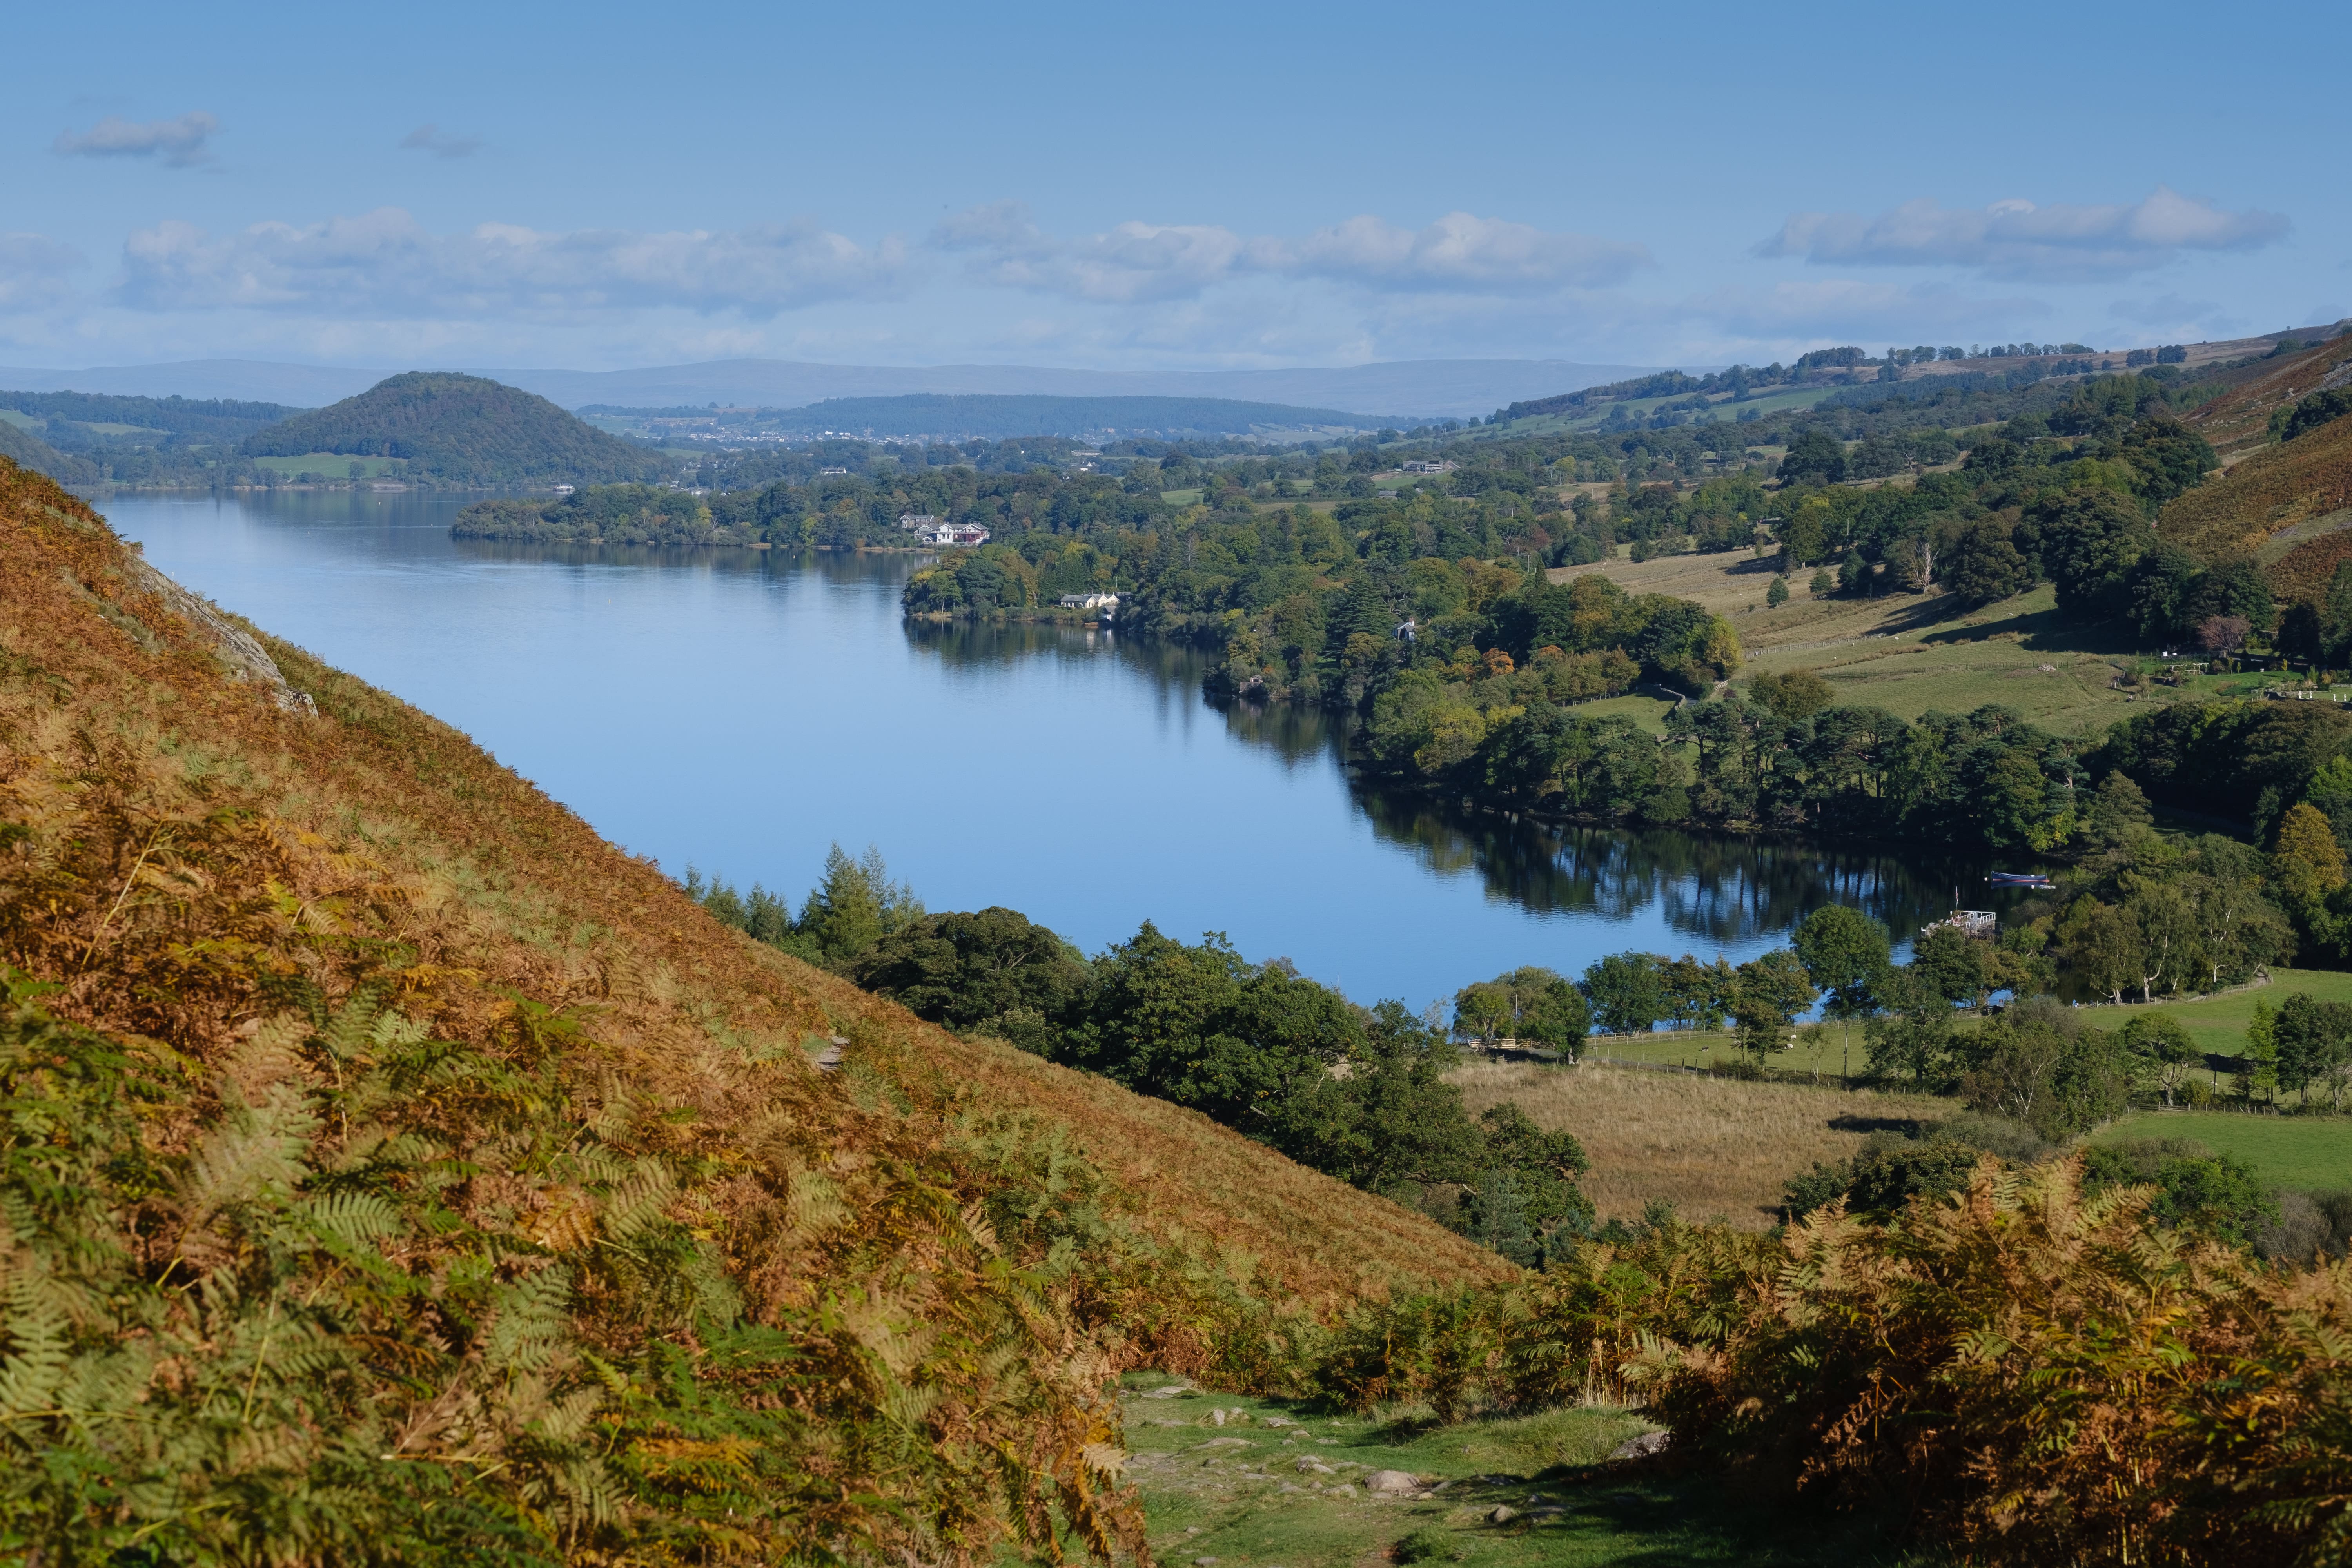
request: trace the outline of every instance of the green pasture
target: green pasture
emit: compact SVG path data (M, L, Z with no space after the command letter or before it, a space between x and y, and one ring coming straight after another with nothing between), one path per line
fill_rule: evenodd
M256 465L284 473L316 472L336 479L347 478L352 464L362 465L363 478L380 477L396 459L380 457L357 457L345 454L313 453L291 457L260 457L253 459Z
M1796 1514L1736 1498L1709 1478L1607 1462L1610 1453L1649 1425L1619 1409L1581 1408L1439 1426L1422 1409L1341 1416L1311 1405L1190 1391L1167 1399L1145 1396L1169 1381L1158 1373L1129 1373L1120 1410L1131 1460L1122 1478L1140 1490L1152 1556L1161 1563L1229 1568L1347 1568L1397 1563L1465 1563L1474 1568L1580 1568L1599 1564L1888 1565L1915 1561L1887 1546L1870 1522L1816 1508ZM1419 1493L1370 1495L1365 1480L1381 1470L1404 1471L1422 1483Z
M1641 729L1654 735L1664 734L1664 716L1673 710L1674 704L1664 700L1641 694L1598 700L1574 705L1572 711L1580 718L1616 716L1631 718Z
M1201 488L1164 490L1160 492L1162 500L1171 506L1184 507L1199 504L1204 493Z
M2212 1055L2236 1056L2244 1049L2244 1035L2257 1000L2266 1001L2274 1010L2292 994L2305 992L2322 1001L2352 1003L2352 972L2297 970L2281 967L2271 970L2269 984L2191 1000L2154 1004L2152 1008L2182 1024L2199 1047ZM2149 1008L2135 1004L2118 1007L2099 1007L2088 1016L2102 1027L2119 1028L2133 1016Z
M2104 1128L2093 1137L2097 1143L2143 1138L2193 1140L2222 1154L2234 1155L2250 1164L2265 1182L2285 1188L2311 1191L2352 1188L2352 1116L2275 1116L2215 1111L2157 1111L2134 1115Z

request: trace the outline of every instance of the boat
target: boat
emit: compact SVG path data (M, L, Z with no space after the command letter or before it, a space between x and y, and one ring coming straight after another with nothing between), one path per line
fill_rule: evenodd
M2021 873L1996 871L1988 876L1987 882L1994 887L2017 887L2047 889L2053 889L2056 884L2050 877L2038 873Z

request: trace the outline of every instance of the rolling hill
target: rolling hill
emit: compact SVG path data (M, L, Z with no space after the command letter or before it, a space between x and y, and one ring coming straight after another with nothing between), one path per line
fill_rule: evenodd
M392 376L362 394L273 425L247 437L239 448L247 458L297 458L310 454L400 458L407 474L437 483L488 486L608 482L654 479L670 467L660 456L595 429L544 399L496 382L455 373L422 372Z
M2160 534L2205 560L2247 552L2264 562L2273 588L2283 599L2309 598L2324 590L2338 562L2352 558L2352 417L2339 417L2281 442L2273 422L2314 394L2352 385L2352 337L2336 339L2229 373L2238 384L2190 412L2188 420L2211 443L2226 465L2223 474L2170 501L2158 521Z
M87 483L98 478L98 469L85 458L64 454L37 435L13 422L0 418L0 457L65 484Z
M1116 1374L1141 1364L1253 1386L1279 1338L1398 1282L1494 1280L1508 1266L1419 1216L1307 1171L1202 1118L988 1041L961 1039L716 923L651 863L630 857L448 727L184 594L56 485L0 461L0 1264L7 1287L0 1523L39 1559L242 1560L263 1539L277 1562L981 1560L1008 1536L1132 1553L1141 1522L1116 1481Z

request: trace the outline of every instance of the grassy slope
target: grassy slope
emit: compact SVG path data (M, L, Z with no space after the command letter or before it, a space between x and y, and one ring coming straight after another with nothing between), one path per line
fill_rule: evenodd
M1612 1449L1645 1425L1613 1408L1571 1408L1518 1419L1479 1419L1440 1429L1407 1412L1351 1417L1284 1403L1206 1396L1139 1397L1164 1382L1152 1374L1131 1374L1124 1405L1134 1461L1129 1472L1143 1491L1152 1548L1163 1563L1213 1562L1227 1568L1356 1568L1395 1561L1395 1544L1408 1535L1434 1532L1446 1558L1479 1568L1567 1568L1605 1564L1852 1565L1905 1560L1875 1541L1869 1526L1812 1511L1783 1518L1727 1497L1712 1480L1605 1461ZM1361 1478L1382 1469L1403 1470L1430 1484L1431 1496L1367 1496ZM1489 1517L1500 1506L1518 1515L1497 1523Z
M2148 1112L2122 1120L2098 1131L2095 1142L2129 1138L2192 1139L2221 1153L2235 1155L2250 1163L2265 1182L2285 1188L2312 1191L2352 1189L2352 1120L2285 1118L2227 1112Z
M366 1082L392 1086L303 1134L300 1151L324 1181L371 1136L466 1149L472 1175L435 1198L400 1178L384 1188L395 1231L362 1246L390 1249L425 1298L386 1308L341 1298L373 1275L308 1273L291 1253L278 1295L250 1274L242 1293L201 1324L185 1291L158 1298L149 1341L199 1358L193 1399L224 1352L242 1346L256 1380L286 1310L337 1302L335 1331L368 1402L336 1412L357 1440L496 1455L504 1438L481 1425L529 1390L489 1390L470 1437L425 1415L442 1380L477 1374L455 1360L451 1292L472 1289L449 1248L488 1247L504 1269L572 1269L567 1339L602 1354L619 1415L603 1451L624 1493L605 1528L627 1532L729 1493L746 1475L827 1465L850 1489L831 1513L744 1514L777 1547L821 1543L825 1531L879 1550L943 1551L922 1533L1034 1476L1091 1509L1075 1465L1097 1408L1092 1387L1124 1360L1208 1364L1228 1342L1234 1302L1329 1309L1391 1280L1496 1279L1502 1263L1421 1218L1299 1168L1187 1113L988 1044L961 1041L712 922L654 867L604 840L460 733L282 643L268 648L316 716L226 677L215 637L141 585L129 556L102 521L53 485L0 463L0 961L56 984L42 1005L103 1034L166 1088L144 1122L143 1153L174 1176L147 1199L138 1248L207 1221L189 1181L209 1180L193 1150L229 1136L256 1095L337 1093L336 1087L402 1037L315 1040L305 995L349 1016L367 975L379 1005L486 1064L467 1072L526 1072L523 1098L366 1065ZM684 1438L666 1436L648 1334L693 1343L667 1289L635 1264L603 1262L650 1222L723 1274L748 1321L799 1341L812 1372L848 1356L839 1378L712 1387L703 1420L751 1423L761 1408L805 1408L821 1436L931 1410L932 1458L845 1470L770 1434L724 1476L680 1493L664 1479ZM186 1531L242 1516L148 1493ZM1047 1298L1005 1267L1045 1266L1044 1247L1069 1237ZM832 1033L850 1040L843 1071L809 1067L803 1049ZM216 1484L228 1449L171 1472L187 1487ZM300 1445L274 1450L287 1496L299 1490ZM153 1390L146 1418L166 1426L182 1386ZM493 1493L536 1461L471 1471Z
M1573 1068L1517 1064L1478 1064L1454 1073L1474 1111L1513 1101L1545 1130L1571 1131L1582 1142L1594 1168L1583 1184L1604 1217L1637 1218L1651 1199L1669 1200L1689 1220L1721 1219L1743 1230L1769 1229L1786 1178L1811 1165L1852 1155L1871 1131L1953 1114L1953 1103L1927 1097L1734 1080L1588 1063Z
M1791 584L1792 597L1775 610L1763 598L1775 573L1772 563L1744 552L1664 555L1639 564L1625 559L1550 572L1555 582L1597 572L1633 593L1658 593L1696 601L1729 619L1741 639L1747 675L1800 668L1817 669L1837 689L1840 700L1880 706L1909 720L1931 710L1962 713L1990 702L2012 707L2038 724L2067 734L2094 731L2133 710L2132 700L2110 685L2132 659L2098 633L2062 623L2048 585L1980 609L1966 610L1945 596L1813 597L1802 579Z

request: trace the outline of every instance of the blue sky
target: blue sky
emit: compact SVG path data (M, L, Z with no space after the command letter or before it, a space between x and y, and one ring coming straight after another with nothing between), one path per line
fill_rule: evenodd
M218 356L358 364L635 365L743 355L908 365L965 361L1143 369L1338 364L1429 357L1562 358L1634 363L1759 363L1819 345L2075 340L2104 348L2239 334L2352 314L2352 225L2334 66L2352 40L2352 10L2341 5L1812 6L1332 5L455 5L26 6L9 21L10 90L0 104L0 363L75 366Z

